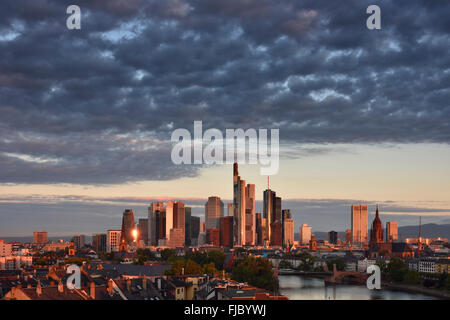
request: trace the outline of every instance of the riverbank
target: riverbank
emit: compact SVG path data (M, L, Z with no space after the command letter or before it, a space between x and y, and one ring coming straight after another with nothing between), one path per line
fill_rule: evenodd
M421 287L417 286L401 284L397 284L393 283L383 282L382 285L382 289L387 289L407 292L412 293L418 293L422 294L436 297L442 299L450 300L450 292L440 291L440 290Z

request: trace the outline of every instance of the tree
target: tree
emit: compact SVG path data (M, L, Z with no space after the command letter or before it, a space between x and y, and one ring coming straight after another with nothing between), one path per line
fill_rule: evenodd
M445 287L445 284L448 277L448 274L446 272L442 272L444 273L439 274L438 285L439 288L441 288Z
M168 249L165 249L161 250L160 255L161 253L161 260L164 261L168 261L173 258L176 257L176 254L175 250L166 248Z
M386 273L387 271L387 263L383 260L379 260L377 261L376 261L375 265L376 265L381 269L379 270L383 273Z
M408 268L405 261L399 258L393 257L387 267L387 271L391 279L396 282L402 282L404 277L408 271Z
M217 270L223 270L223 268L226 256L225 255L221 250L212 250L208 252L208 262L213 262Z
M279 264L279 268L282 269L292 269L293 267L291 263L289 261L285 260L281 260Z
M314 265L315 257L310 254L307 252L302 252L299 256L301 262L299 266L299 269L303 271L310 271L313 269Z
M238 247L234 250L235 254L239 255L237 254L246 253L247 251L247 250L241 247Z
M276 279L272 270L272 263L268 259L257 257L259 258L251 257L245 257L237 261L235 266L232 271L232 279L241 282L247 282L252 285L261 288L274 291L278 288L278 280Z
M409 270L405 275L403 279L403 283L404 282L408 284L414 285L418 283L419 283L420 279L420 273L414 270Z
M137 259L136 263L142 265L147 261L152 260L156 260L156 257L150 249L146 248L144 249L140 248L136 250Z
M190 259L198 264L202 266L203 265L207 263L208 263L208 255L204 252L194 251L196 252L188 253L185 256L186 259Z
M79 266L81 266L85 261L86 263L90 262L90 260L85 258L74 257L70 257L72 258L69 258L65 261L67 265L68 264L75 264Z
M218 274L218 270L215 268L215 264L212 262L209 263L204 265L203 268L203 273L205 274L212 275L216 275Z
M335 259L331 259L326 262L327 264L328 269L332 272L333 268L333 264L336 264L336 267L338 271L343 271L345 270L346 264L344 260L340 258L333 258Z
M172 263L171 269L165 271L164 274L169 275L178 275L182 274L182 270L185 266L185 263L183 259L179 259Z
M450 276L447 276L445 283L445 286L448 291L450 291Z
M183 268L184 270L184 274L195 275L199 275L204 273L202 267L191 259L185 260L181 258L178 258L177 260L172 263L171 269L165 271L166 276L167 275L179 275L183 274ZM212 266L214 266L213 263Z
M201 266L192 260L188 259L185 264L185 274L195 275L199 275L203 273Z

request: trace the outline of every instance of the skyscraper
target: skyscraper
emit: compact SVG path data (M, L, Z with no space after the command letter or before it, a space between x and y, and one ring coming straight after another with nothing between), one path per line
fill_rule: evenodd
M174 203L173 201L169 201L166 203L166 207L165 212L166 212L165 217L165 233L167 244L170 239L170 231L173 227L174 207Z
M170 247L180 247L185 245L185 206L183 202L179 201L169 201L166 205L166 237L168 236L167 242L170 243ZM176 238L171 239L173 234Z
M233 216L228 216L220 218L220 245L226 247L233 247Z
M245 232L244 245L255 245L255 184L248 184L245 188Z
M311 232L312 228L306 224L302 224L302 225L299 230L300 232L300 238L299 243L302 244L309 244L309 243L311 240Z
M148 219L144 219L140 218L138 224L138 240L143 242L146 246L148 243L148 223Z
M121 235L121 230L108 230L107 233L107 245L106 243L107 248L108 249L106 249L108 253L114 252L118 252L119 251Z
M185 207L185 245L187 246L191 246L191 229L192 227L191 222L192 224L191 215L191 207Z
M37 231L33 233L33 243L36 244L46 244L48 241L48 235L47 231Z
M286 243L285 239L286 237L285 232L286 230L285 223L287 219L292 219L292 215L290 209L285 209L281 212L282 230L282 234L283 244L285 247ZM292 241L291 243L293 243Z
M281 204L281 198L275 196L275 192L266 189L269 198L272 197L270 201L273 206L266 211L271 211L270 215L272 220L270 224L270 246L282 246L283 241L282 237L283 229L282 223Z
M329 243L333 244L337 244L338 234L336 231L330 231L328 234L328 239Z
M155 214L156 220L156 245L158 245L159 240L162 239L166 239L166 214L165 210L156 210Z
M283 227L284 232L283 233L284 238L283 239L283 245L288 247L292 245L294 242L294 221L289 214L289 218L285 218L284 220Z
M73 242L76 249L77 250L79 250L85 246L85 235L75 235L74 237L73 235L72 242Z
M345 240L347 244L351 243L352 239L352 233L351 229L347 229L346 232L346 237L345 235L346 239L345 237L346 240Z
M93 234L92 239L92 246L94 250L96 253L105 252L107 251L107 235L105 234Z
M200 230L200 217L194 216L191 215L191 230L190 228L191 234L190 232L191 244L192 246L196 246L198 245L198 241Z
M255 244L259 246L262 245L263 245L263 228L262 217L261 213L256 213L255 224Z
M273 191L268 187L269 188L265 190L263 194L263 217L266 221L266 228L265 237L263 241L269 240L270 242L271 236L271 225L274 221L274 204L276 196L276 193Z
M221 197L211 196L205 204L205 217L206 229L209 230L207 229L219 228L219 219L224 216L224 205L220 198Z
M234 162L233 169L233 212L234 210L233 218L233 229L234 245L245 245L245 212L246 208L245 199L245 180L241 180L238 171L238 164Z
M368 243L368 205L351 205L351 222L352 240L352 244L364 245Z
M219 228L210 228L212 229L207 229L206 236L206 242L211 245L216 246L220 246L220 232Z
M135 240L134 235L134 230L136 229L133 210L129 209L126 209L123 214L120 244L120 251L126 251L128 247L128 246L132 245Z
M233 216L233 203L228 203L227 206L227 216Z
M154 202L152 203L151 203L148 209L148 244L152 246L154 246L158 245L158 243L159 235L157 231L158 227L157 218L157 212L161 212L165 211L164 204L163 202Z
M386 243L394 242L398 240L398 223L396 222L391 221L386 223Z

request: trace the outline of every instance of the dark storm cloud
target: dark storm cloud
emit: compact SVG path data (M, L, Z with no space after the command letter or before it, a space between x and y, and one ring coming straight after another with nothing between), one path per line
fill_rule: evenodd
M450 54L449 19L450 3L423 1L381 1L382 30L370 31L365 27L367 1L300 1L258 0L184 0L146 1L142 0L76 1L82 10L82 30L68 31L65 24L68 1L38 0L21 3L5 0L0 4L0 182L39 183L57 183L61 182L89 184L145 180L162 180L196 175L198 167L176 167L171 164L169 139L172 129L180 127L191 129L194 120L202 120L205 128L265 128L278 127L284 144L319 143L450 142Z

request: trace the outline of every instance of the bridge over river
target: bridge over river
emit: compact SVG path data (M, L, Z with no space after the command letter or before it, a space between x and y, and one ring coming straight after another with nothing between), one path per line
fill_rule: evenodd
M329 271L327 266L325 265L325 272L315 272L303 271L288 269L278 269L278 275L297 275L302 276L323 278L326 284L339 284L345 282L361 284L365 284L369 275L365 273L346 271L338 271L335 264L333 266L333 272Z

